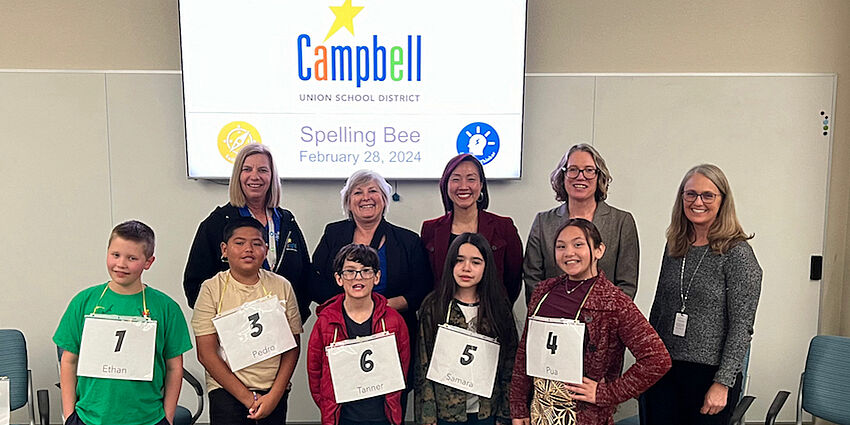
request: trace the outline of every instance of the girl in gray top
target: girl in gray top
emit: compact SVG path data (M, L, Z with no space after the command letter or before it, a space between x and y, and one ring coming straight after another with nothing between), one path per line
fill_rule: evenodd
M741 391L742 364L750 343L763 273L748 241L754 235L746 235L737 219L731 189L723 172L715 165L703 164L692 168L684 177L677 192L657 289L650 315L650 322L663 340L673 360L671 371L646 393L645 404L648 422L652 424L727 424Z

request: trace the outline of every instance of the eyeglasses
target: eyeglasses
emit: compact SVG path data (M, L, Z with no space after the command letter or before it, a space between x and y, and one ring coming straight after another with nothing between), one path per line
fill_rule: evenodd
M583 169L573 166L565 168L562 168L568 178L577 178L580 172L585 178L590 179L595 178L599 170L593 167L588 167Z
M343 279L348 280L354 280L358 278L363 279L372 279L375 275L375 270L369 268L365 268L361 270L343 270L339 273Z
M693 191L684 191L682 195L683 200L687 202L695 202L697 198L701 198L704 204L710 204L714 202L717 197L721 196L720 194L716 194L708 191L700 193Z

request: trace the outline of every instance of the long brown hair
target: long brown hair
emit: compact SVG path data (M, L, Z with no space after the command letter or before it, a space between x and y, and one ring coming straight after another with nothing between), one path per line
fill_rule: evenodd
M681 257L687 254L689 248L695 238L693 224L685 217L682 195L684 187L688 180L697 173L709 179L720 191L720 199L714 201L720 203L717 215L708 232L709 245L712 251L719 254L724 254L736 244L741 241L753 238L754 234L746 234L738 220L731 188L725 175L720 168L712 164L700 164L690 169L683 178L676 193L670 225L667 229L666 234L669 255L673 257Z
M478 328L476 332L503 340L508 332L515 332L512 311L508 298L489 243L483 236L477 233L463 233L456 238L449 247L446 257L442 278L434 290L423 302L423 306L431 304L435 322L427 326L434 330L438 324L444 323L450 301L454 298L454 293L457 286L454 276L454 267L458 262L457 257L461 245L468 243L476 247L484 258L485 267L482 278L476 288L479 297Z

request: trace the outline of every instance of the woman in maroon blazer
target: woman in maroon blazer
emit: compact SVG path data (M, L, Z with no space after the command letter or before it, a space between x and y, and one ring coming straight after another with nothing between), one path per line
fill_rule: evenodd
M501 216L485 211L489 204L489 197L487 183L482 164L471 154L460 154L449 161L439 182L442 200L446 214L440 217L423 222L420 234L428 252L435 282L440 282L448 248L456 236L465 232L478 233L485 237L490 243L501 278L511 302L515 301L519 294L521 283L523 254L521 241L516 228L511 218Z

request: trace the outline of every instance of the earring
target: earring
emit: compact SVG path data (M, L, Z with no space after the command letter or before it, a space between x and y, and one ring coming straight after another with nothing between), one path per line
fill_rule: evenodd
M477 200L478 204L479 203L483 202L484 196L483 192L480 192L479 197Z
M226 256L224 255L222 255L220 259L222 263L228 263L228 260Z

